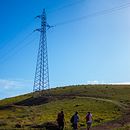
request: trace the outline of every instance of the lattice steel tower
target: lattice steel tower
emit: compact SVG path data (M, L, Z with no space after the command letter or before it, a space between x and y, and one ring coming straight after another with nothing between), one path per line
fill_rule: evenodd
M45 10L44 8L42 15L37 16L37 18L40 18L41 20L41 27L40 29L36 29L36 31L40 31L40 38L39 47L37 59L36 69L34 82L33 91L36 92L34 91L39 91L39 92L43 90L49 89L49 77L48 62L47 46L46 30L48 26L49 27L49 25L47 25L46 19L46 15Z

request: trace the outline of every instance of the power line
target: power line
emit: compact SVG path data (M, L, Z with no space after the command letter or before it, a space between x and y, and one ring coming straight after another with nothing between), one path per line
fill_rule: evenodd
M19 44L19 43L17 44L22 46L11 47L13 48L9 49L14 51L7 51L9 52L7 53L6 53L5 57L0 56L2 57L0 58L2 65L4 63L10 58L14 56L20 52L22 50L29 45L35 40L37 39L35 38L31 39L28 43L27 41L26 44ZM12 54L10 53L12 52ZM21 43L21 42L20 41L20 43Z
M87 19L93 17L107 14L112 13L116 11L121 10L127 8L129 8L130 7L130 3L127 3L123 4L119 6L104 10L93 13L85 16L80 17L66 21L55 24L53 27L59 26L75 22ZM2 59L4 57L9 57L7 56L11 54L9 53L15 50L20 46L21 46L21 43L23 43L26 39L27 41L27 38L31 36L33 33L34 32L31 33L26 36L25 37L25 38L20 42L19 43L17 46L10 48L10 50L5 54L3 55L5 56L1 56L0 59ZM66 8L75 4L81 3L81 2L80 0L74 3L69 4L59 8L57 10L61 9ZM83 2L84 1L86 0L81 1Z
M88 15L76 18L69 20L63 22L57 23L53 25L54 27L63 25L75 22L87 19L93 17L107 14L115 12L123 9L128 8L130 7L130 3L125 3L127 4L123 4L119 6L104 10L93 13Z
M8 60L9 59L15 56L16 56L16 54L20 53L24 48L30 45L31 45L32 42L36 40L35 38L33 39L29 42L27 42L29 43L25 45L16 50L11 54L13 55L10 55L7 57L1 60L2 65L3 64L7 62Z
M11 54L10 53L17 49L20 45L21 47L21 43L22 43L29 38L32 34L33 33L28 34L27 37L26 35L24 39L23 37L23 40L19 42L20 43L16 45L18 46L12 47L6 52L8 53L4 53L1 57L0 55L0 59L4 59L4 57L7 57ZM87 0L78 0L78 1L71 3L65 5L61 7L52 9L49 11L47 12L49 13L53 13L60 10L73 6L77 4L79 4ZM4 49L9 45L7 44L4 46L0 47L0 50ZM31 23L32 23L32 22L31 21ZM6 58L6 59L7 59L8 58Z
M78 1L64 5L61 7L55 8L48 11L48 14L53 13L57 11L62 10L66 8L73 7L71 6L77 5L84 2L85 1L87 0L78 0Z
M32 33L31 33L27 35L22 39L23 40L18 43L20 43L25 41ZM9 42L6 43L6 44L0 47L0 50L5 49L9 44L8 45ZM27 27L26 30L27 30L29 26L33 25L34 19L32 20L31 21ZM24 30L25 30L25 29L24 28Z
M23 41L24 43L25 41L26 40L34 33L32 32L30 33L23 38L20 42L18 42L17 46L16 46L9 48L9 49L6 54L5 52L4 55L1 56L0 59L4 57L6 57L6 55L7 55L11 52L18 48L18 47L22 45ZM4 45L4 48L8 45L7 43L5 47Z

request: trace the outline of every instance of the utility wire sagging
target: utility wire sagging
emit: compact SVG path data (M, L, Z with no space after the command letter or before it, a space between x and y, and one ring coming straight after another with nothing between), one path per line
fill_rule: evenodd
M63 25L71 23L76 22L83 20L85 20L89 18L95 17L103 15L110 14L123 9L128 8L130 7L130 3L123 3L122 5L118 6L112 8L99 11L95 12L96 13L91 13L91 14L80 17L65 21L53 24L52 24L53 26L52 27L62 26ZM18 42L17 46L13 47L12 46L8 52L5 52L5 54L0 56L0 60L1 58L0 63L2 59L2 64L6 59L6 62L9 58L7 57L10 57L10 54L11 56L11 57L15 55L17 51L18 54L19 52L19 46L23 46L23 47L25 46L21 44L24 43L25 40L27 40L28 36L29 38L32 33L28 35L22 40L23 41ZM78 4L87 0L82 0L80 1L81 0L77 1L74 3L72 3L68 4L56 9L56 8L49 11L52 12L50 11L54 10L55 13L55 11L59 11L59 10L67 8L73 5ZM0 49L3 49L7 47L7 45L1 48ZM12 55L11 55L12 52L14 54Z
M98 16L103 15L110 14L117 11L127 8L129 8L130 7L130 3L127 3L123 4L119 6L108 9L103 10L99 11L96 12L91 14L76 18L69 20L63 22L57 23L53 25L54 27L63 25L75 22L87 19L89 18Z

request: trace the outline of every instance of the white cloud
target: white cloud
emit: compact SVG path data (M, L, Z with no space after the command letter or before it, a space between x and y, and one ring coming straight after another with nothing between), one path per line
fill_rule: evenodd
M21 86L20 82L11 80L0 79L0 88L9 89L13 87L16 87L20 85Z
M13 95L14 96L30 92L32 91L33 83L31 80L15 79L17 80L7 79L0 79L0 98L12 97L11 96Z
M112 81L108 82L95 80L93 81L88 81L87 84L93 84L91 85L98 84L107 84L120 85L130 85L130 82L110 82Z
M0 88L8 89L15 88L25 87L25 86L33 84L32 83L32 81L28 80L10 80L6 79L8 80L4 79L0 79Z
M99 84L99 81L95 80L93 81L88 81L87 84Z
M18 79L12 80L14 79L0 79L0 99L3 98L11 97L14 96L23 94L27 93L32 92L33 83L34 82L30 80ZM91 85L100 84L106 84L121 85L130 85L130 82L117 82L113 83L115 82L112 83L111 81L107 82L103 81L94 80L92 81L88 81L87 84L93 84Z
M130 85L130 82L119 82L115 83L111 83L109 84L118 85Z

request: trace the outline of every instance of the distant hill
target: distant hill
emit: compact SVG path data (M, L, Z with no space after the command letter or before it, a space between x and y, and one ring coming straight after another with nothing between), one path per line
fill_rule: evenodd
M32 128L41 127L43 128L47 122L51 122L52 124L56 124L56 120L57 114L59 111L63 110L65 114L65 122L66 130L69 130L71 126L70 119L76 110L77 111L79 112L80 121L79 122L79 127L80 129L84 129L86 127L85 116L88 111L91 111L93 115L93 126L97 126L107 122L109 122L113 120L118 120L122 118L124 114L130 106L130 85L77 85L75 86L70 86L55 88L45 91L42 92L41 96L38 96L38 93L33 94L33 93L26 94L11 98L3 99L5 100L0 100L0 129L23 128Z

